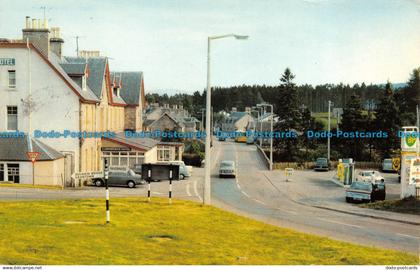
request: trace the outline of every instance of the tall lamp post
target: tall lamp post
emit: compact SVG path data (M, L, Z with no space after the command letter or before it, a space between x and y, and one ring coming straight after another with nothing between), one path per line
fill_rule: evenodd
M211 204L211 178L210 176L211 160L210 148L211 134L211 79L210 81L211 75L211 70L210 65L211 61L211 41L218 39L234 37L235 39L244 40L248 38L248 36L232 34L225 34L227 35L213 36L208 37L207 64L207 82L206 105L206 128L205 151L205 167L204 190L203 203L208 205Z
M261 149L262 147L262 123L263 113L263 109L262 107L254 106L253 107L253 108L258 109L258 112L260 116L259 117L260 127L260 131L261 133L259 135L259 141ZM259 109L261 109L261 113L259 110Z
M268 104L264 103L265 104L257 104L257 107L266 107L266 106L271 108L271 116L270 114L271 122L271 126L270 143L270 172L273 168L273 117L274 119L273 110L273 106L272 104Z
M328 101L328 129L327 146L327 159L329 163L330 161L330 141L331 123L331 106L333 106L333 104L329 99Z

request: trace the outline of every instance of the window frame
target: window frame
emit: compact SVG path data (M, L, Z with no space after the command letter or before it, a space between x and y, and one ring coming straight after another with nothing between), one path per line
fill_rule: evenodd
M11 89L16 89L16 70L8 70L8 88ZM11 79L11 74L14 74L14 79L13 77L14 84L11 84L12 78Z
M9 131L17 131L18 129L18 106L14 105L7 105L6 108L6 130ZM9 116L15 116L16 118L16 129L9 129ZM16 108L16 113L14 114L10 113L9 115L9 108L11 109Z

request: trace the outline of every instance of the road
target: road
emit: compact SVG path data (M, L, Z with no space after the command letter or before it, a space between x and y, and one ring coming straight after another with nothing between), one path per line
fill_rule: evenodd
M329 180L331 173L321 173L315 175L311 172L296 172L291 182L286 182L282 171L268 171L262 161L253 145L239 144L230 141L214 143L212 163L212 202L215 206L274 225L285 227L300 231L329 237L335 239L371 246L381 247L405 251L419 254L420 232L419 226L332 211L318 208L313 205L325 205L342 209L353 210L361 208L343 202L343 189ZM0 191L0 200L38 200L55 199L104 198L104 188L89 187L79 190L60 190L9 188L2 187ZM173 196L179 198L202 202L204 170L200 168L194 168L193 175L190 179L182 181L173 181ZM112 212L112 198L132 196L145 197L147 193L147 186L142 186L135 189L110 187ZM218 174L218 163L222 160L235 160L238 167L236 178L227 178L219 179ZM168 182L152 183L152 196L166 197L169 189ZM399 217L398 214L390 213L386 215ZM304 191L301 186L305 187Z
M238 168L238 174L236 179L218 179L216 166L213 170L213 176L212 195L217 205L235 212L276 225L325 236L340 240L352 242L370 246L375 246L400 250L419 254L420 232L418 226L389 221L358 216L327 210L321 209L306 205L299 201L293 199L292 191L283 177L278 176L280 172L274 173L268 171L256 152L256 147L227 141L225 142L218 142L215 146L214 154L217 160L236 160ZM325 179L327 185L330 181Z

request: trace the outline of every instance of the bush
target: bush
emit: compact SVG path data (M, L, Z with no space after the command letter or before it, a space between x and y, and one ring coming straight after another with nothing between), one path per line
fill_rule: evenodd
M201 167L201 163L203 159L199 154L184 153L182 158L183 158L184 163L187 165L198 167Z

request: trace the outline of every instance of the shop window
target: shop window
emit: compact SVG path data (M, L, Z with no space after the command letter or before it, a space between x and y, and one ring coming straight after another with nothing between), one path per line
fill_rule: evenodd
M20 182L19 169L19 164L7 164L8 176L8 181L11 181L15 183L19 183Z

